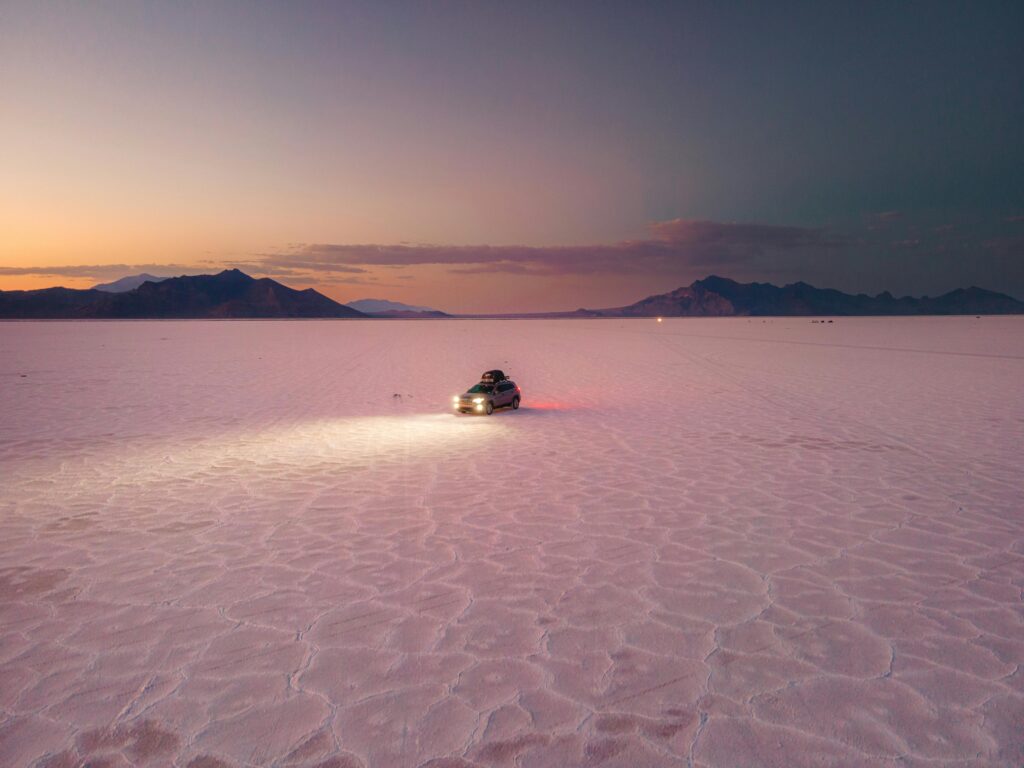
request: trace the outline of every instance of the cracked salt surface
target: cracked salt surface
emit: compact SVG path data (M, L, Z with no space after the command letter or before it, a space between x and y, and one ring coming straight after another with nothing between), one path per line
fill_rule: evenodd
M840 319L828 325L801 320L532 321L0 323L0 766L374 766L1016 766L1024 763L1024 484L1019 455L1024 436L1024 318ZM524 408L487 417L449 415L450 396L498 362L524 387Z

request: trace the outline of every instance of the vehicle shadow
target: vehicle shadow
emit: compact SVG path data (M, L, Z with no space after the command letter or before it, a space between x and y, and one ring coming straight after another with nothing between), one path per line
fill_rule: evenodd
M570 409L554 405L537 406L531 407L524 404L517 410L510 408L503 408L495 410L492 416L510 416L536 418L536 417L553 416L565 413Z
M478 418L482 419L491 418L533 418L556 415L560 413L564 413L565 409L555 409L549 408L545 409L535 408L531 409L526 406L522 406L517 410L507 407L494 410L490 416L483 413L456 413L455 415L461 418Z

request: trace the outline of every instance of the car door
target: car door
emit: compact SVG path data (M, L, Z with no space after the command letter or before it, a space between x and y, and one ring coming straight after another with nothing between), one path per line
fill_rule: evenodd
M497 389L496 406L500 407L505 406L510 404L512 399L511 393L514 388L512 384L507 382L505 382L498 385Z

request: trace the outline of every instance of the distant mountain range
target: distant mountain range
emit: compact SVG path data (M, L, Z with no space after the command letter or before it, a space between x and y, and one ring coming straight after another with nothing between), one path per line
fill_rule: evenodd
M313 289L295 290L268 278L255 279L235 268L212 275L183 276L143 282L136 288L112 292L108 290L55 288L27 291L0 291L0 318L36 319L223 318L351 318L368 317L363 313L334 301Z
M349 302L347 306L369 315L383 317L406 317L410 318L441 317L449 317L446 313L427 307L415 306L383 299L363 299Z
M711 276L668 293L651 296L625 307L595 310L581 309L572 314L577 317L728 316L823 316L1010 314L1024 314L1024 303L1006 295L975 287L955 290L934 298L893 297L888 291L872 296L864 294L853 295L830 289L819 289L801 281L780 287L767 283L740 283L727 278Z
M155 276L145 273L141 274L124 277L112 282L99 284L92 287L93 290L115 293L125 292L136 289L145 282L159 282L168 278Z
M235 318L442 318L450 316L440 311L379 299L363 299L344 306L313 289L295 290L268 278L255 279L235 268L215 274L162 278L144 274L131 276L86 290L55 288L27 291L0 291L0 319ZM527 315L505 314L500 317L560 317L799 316L1024 314L1024 303L1004 294L977 288L958 289L934 298L893 297L890 293L852 295L799 282L779 287L766 283L741 283L715 275L667 293L651 296L625 307Z

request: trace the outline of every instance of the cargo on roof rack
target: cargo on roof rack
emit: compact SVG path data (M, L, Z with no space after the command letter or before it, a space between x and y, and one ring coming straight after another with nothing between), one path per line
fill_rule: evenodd
M503 371L497 369L493 370L487 371L481 375L481 383L493 384L507 379L507 377Z

